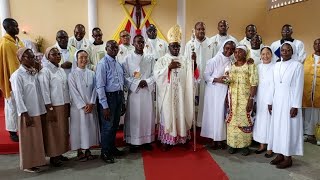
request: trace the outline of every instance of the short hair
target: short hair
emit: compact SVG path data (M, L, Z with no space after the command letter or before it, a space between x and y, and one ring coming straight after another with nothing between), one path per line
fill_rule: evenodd
M16 20L12 18L7 18L3 20L3 27L6 31L9 27L9 26L13 24L13 22L16 22Z
M135 42L136 38L143 38L144 40L144 37L140 34L137 35L133 38L133 42Z
M68 36L67 32L64 30L60 30L56 33L56 37L61 33L66 33L67 37Z
M257 29L255 25L254 24L250 24L246 26L246 30L251 26L255 27Z
M118 43L114 40L108 40L106 43L106 47L110 47L112 43L113 44L117 44Z
M291 28L292 30L292 26L290 24L287 24L283 25L282 29L286 27Z
M102 30L98 27L96 27L92 29L92 35L94 31L100 31Z
M81 28L85 29L84 25L80 24L78 24L75 26L75 30L77 28Z
M196 29L197 26L201 24L204 26L206 26L204 22L197 22L194 27Z
M120 30L119 36L122 36L120 34L124 32L130 33L126 30L122 30L121 32Z

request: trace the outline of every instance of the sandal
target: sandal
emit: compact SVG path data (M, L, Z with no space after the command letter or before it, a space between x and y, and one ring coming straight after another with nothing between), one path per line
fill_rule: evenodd
M85 152L85 156L87 160L91 160L95 159L93 155L92 155L90 150L88 148Z

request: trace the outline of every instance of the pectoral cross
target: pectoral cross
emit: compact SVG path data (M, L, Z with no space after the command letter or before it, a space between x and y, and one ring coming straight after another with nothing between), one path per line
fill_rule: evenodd
M177 78L178 71L175 69L174 73Z
M140 26L141 18L142 6L150 5L151 3L151 1L143 1L137 0L133 0L131 1L125 1L125 4L129 4L135 6L136 10L135 17L136 15L137 24L137 28L141 27Z

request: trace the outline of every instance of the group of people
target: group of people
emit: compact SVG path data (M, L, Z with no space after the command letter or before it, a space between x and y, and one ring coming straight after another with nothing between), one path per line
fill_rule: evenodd
M303 155L303 141L314 138L315 129L319 120L319 92L315 90L320 84L317 79L320 50L320 39L315 40L314 47L315 53L306 59L303 42L292 38L292 26L284 25L281 31L282 39L275 42L269 47L264 45L255 25L248 25L245 31L246 37L239 42L228 33L228 24L224 19L218 23L218 34L210 38L206 36L206 26L202 21L195 24L192 39L185 45L184 54L180 53L181 47L181 30L178 25L172 26L167 35L167 42L157 37L157 27L151 24L147 29L147 38L137 34L131 42L131 35L125 30L120 32L120 45L115 40L103 41L103 33L99 27L92 30L93 43L84 38L86 29L82 24L75 25L74 36L70 37L63 29L56 33L56 44L46 49L43 59L37 59L31 49L24 46L17 36L19 32L18 24L14 19L8 18L3 21L3 26L7 33L0 41L0 88L5 98L5 113L6 127L13 141L19 141L20 159L20 169L30 172L39 172L41 166L46 164L45 157L50 157L50 165L59 166L69 159L61 154L71 150L77 150L77 158L81 161L94 159L89 148L101 144L101 159L108 163L114 163L114 157L123 156L124 152L116 148L115 141L121 118L124 122L124 139L130 146L130 152L136 152L141 148L153 150L151 143L155 140L157 123L158 139L162 144L162 150L167 151L175 145L180 144L187 145L191 137L190 130L194 122L201 130L201 136L212 139L211 149L225 149L227 144L229 153L233 154L240 150L245 157L250 154L249 147L253 139L262 144L255 152L259 154L267 150L266 157L271 158L275 152L277 157L270 162L278 168L286 168L292 165L291 155Z

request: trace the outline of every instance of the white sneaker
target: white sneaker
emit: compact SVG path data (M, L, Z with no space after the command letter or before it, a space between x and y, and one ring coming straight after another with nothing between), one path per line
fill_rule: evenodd
M320 140L318 140L317 143L318 146L320 146Z
M34 167L33 168L25 169L24 170L25 172L32 173L39 173L41 171L40 168Z

